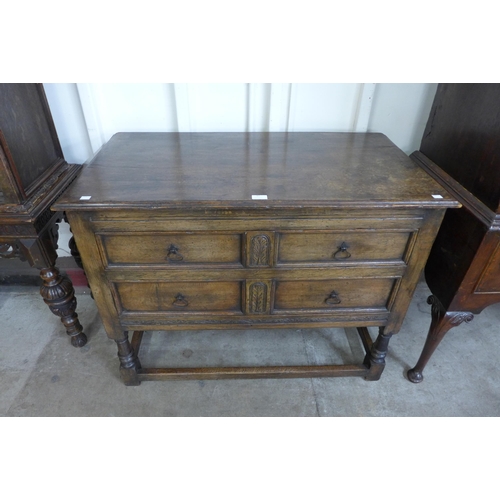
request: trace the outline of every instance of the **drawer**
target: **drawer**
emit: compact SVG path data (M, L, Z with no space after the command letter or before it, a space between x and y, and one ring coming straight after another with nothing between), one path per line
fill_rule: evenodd
M347 231L341 232L326 231L322 232L314 232L305 231L301 232L282 232L279 236L279 241L277 263L282 264L305 263L329 263L359 261L381 261L388 260L403 261L410 238L411 232L391 232L367 231L351 232Z
M112 265L126 264L167 265L177 266L203 264L230 265L241 265L241 234L235 233L230 234L224 233L173 233L134 233L124 234L99 234L107 262Z
M355 279L280 281L276 283L274 303L274 310L322 310L326 311L341 308L382 308L387 309L391 294L397 279L391 278L379 278L363 279Z
M241 312L241 282L237 281L229 282L126 282L114 283L121 309L129 312L162 311L185 313L198 312L224 311Z

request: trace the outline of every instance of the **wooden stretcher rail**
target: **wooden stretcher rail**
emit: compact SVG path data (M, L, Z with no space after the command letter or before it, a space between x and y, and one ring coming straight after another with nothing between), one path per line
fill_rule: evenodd
M260 378L289 378L322 377L365 376L369 371L369 367L363 364L350 364L352 365L282 366L223 367L166 368L139 368L138 373L138 380L143 381L168 380L189 380L239 378L243 379ZM367 354L369 354L373 342L366 327L359 327L357 330ZM131 347L138 356L144 331L135 331L131 340Z

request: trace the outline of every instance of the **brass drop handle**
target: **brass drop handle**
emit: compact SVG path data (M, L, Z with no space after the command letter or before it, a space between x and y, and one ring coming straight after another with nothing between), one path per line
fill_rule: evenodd
M177 307L184 307L188 306L188 302L184 296L180 293L179 292L176 296L174 302L173 300L173 305Z
M341 303L341 300L337 292L333 290L325 300L325 303L329 305L336 305Z
M333 258L337 260L343 260L347 259L351 257L351 253L346 250L350 247L344 242L342 242L337 251L333 254Z
M179 252L179 248L173 244L172 244L168 247L167 252L167 260L174 261L182 261L183 257L181 253Z

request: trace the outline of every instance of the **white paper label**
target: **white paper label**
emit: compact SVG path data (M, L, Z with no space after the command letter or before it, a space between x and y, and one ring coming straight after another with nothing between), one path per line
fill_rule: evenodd
M82 196L81 195L80 200L90 200L91 198L91 196Z
M442 196L437 194L433 194L432 197L435 199L441 199L444 197Z
M255 200L266 200L268 199L267 195L252 195L252 199Z

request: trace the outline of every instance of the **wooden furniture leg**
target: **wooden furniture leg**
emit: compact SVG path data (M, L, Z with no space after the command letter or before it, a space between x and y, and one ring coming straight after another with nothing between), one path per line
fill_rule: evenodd
M120 361L120 375L125 385L130 386L136 386L140 385L140 381L138 378L137 370L141 368L140 363L133 348L128 339L128 333L126 330L123 334L123 338L119 339L114 339L118 347L118 357Z
M470 322L474 318L473 314L469 312L453 311L447 311L436 296L432 295L427 298L427 303L431 305L432 320L425 344L419 359L414 368L410 369L407 373L408 379L415 384L423 381L423 370L437 347L444 337L447 332L452 328L459 325L463 322Z
M41 268L40 275L43 282L40 288L40 293L44 301L48 306L52 313L60 317L61 321L64 325L67 333L70 337L71 343L74 347L83 347L87 342L87 337L83 332L83 328L79 321L76 311L77 303L74 293L74 289L71 281L68 277L61 275L57 267Z
M75 262L80 269L84 270L82 260L75 241L74 237L72 236L69 241L68 244L70 251L71 254L75 261Z
M75 240L73 236L69 240L68 244L70 251L71 254L75 261L77 265L83 272L86 278L86 274L85 272L80 254ZM91 298L94 299L94 297L91 288L90 290L90 286L87 282L87 286L89 289Z
M52 223L35 239L22 239L12 244L17 250L16 255L22 260L28 261L31 266L40 270L40 275L42 282L40 293L44 301L48 305L51 312L60 317L61 321L64 325L74 347L83 347L87 342L87 338L79 321L76 311L77 303L72 282L67 276L62 276L55 264L57 257L56 253L58 233L57 219L53 219Z
M374 381L379 380L385 367L385 360L388 350L389 342L393 334L391 333L384 333L384 327L380 327L378 336L371 348L370 354L365 357L365 364L369 365L370 372L365 376L365 380Z

